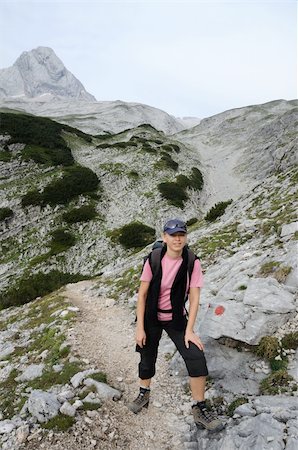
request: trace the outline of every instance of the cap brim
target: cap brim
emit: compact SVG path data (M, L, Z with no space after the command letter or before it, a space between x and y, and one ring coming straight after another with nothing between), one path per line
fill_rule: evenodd
M182 232L182 233L186 234L186 232L185 228L181 228L177 227L178 228L170 229L166 229L164 232L170 235L174 234L178 232Z

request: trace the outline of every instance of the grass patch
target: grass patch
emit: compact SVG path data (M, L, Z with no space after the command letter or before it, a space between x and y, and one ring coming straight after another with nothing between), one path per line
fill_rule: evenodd
M80 410L88 411L92 410L96 410L100 408L101 404L99 403L88 402L84 402L82 407L80 407Z
M234 412L236 408L243 404L248 403L248 399L245 397L239 397L230 403L227 408L227 413L231 418L234 414Z
M17 407L15 402L15 398L16 394L15 394L18 383L14 380L18 375L18 371L15 369L13 369L8 378L4 381L0 383L0 409L2 414L5 419L11 418L15 414L15 410Z
M281 393L286 392L290 389L290 383L293 382L293 377L289 375L285 369L281 369L273 373L263 380L261 381L260 388L260 393L263 395L276 395Z
M96 381L100 382L107 383L107 377L105 373L101 372L97 372L92 374L91 375L90 373L89 378L91 378Z
M46 390L55 385L61 384L62 385L69 383L70 379L77 373L83 370L81 364L75 362L69 363L71 362L66 362L63 367L62 371L58 372L58 373L53 370L49 368L43 372L42 376L28 383L28 385L33 389L37 389Z
M40 426L45 429L57 431L66 431L73 426L75 422L75 418L73 417L68 416L60 414L58 414L58 415L48 421L44 423L41 423Z

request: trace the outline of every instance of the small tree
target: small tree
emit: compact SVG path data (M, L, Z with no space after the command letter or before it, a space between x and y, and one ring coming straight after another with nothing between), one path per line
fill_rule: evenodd
M208 212L205 217L205 220L211 222L215 221L217 218L224 214L226 207L232 203L232 200L216 203Z
M142 223L138 222L133 222L129 224L122 227L119 231L119 241L121 245L128 249L131 248L141 248L151 243L155 238L155 230L152 228Z

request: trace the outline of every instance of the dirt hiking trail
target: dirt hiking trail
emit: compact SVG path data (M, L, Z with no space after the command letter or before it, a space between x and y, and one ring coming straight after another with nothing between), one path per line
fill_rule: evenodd
M138 450L180 450L184 448L181 438L185 441L185 433L189 433L191 420L190 413L190 398L178 377L170 375L165 353L158 356L157 371L151 387L151 397L149 407L136 415L127 409L126 404L138 394L138 378L137 371L139 356L134 350L134 315L126 304L121 305L116 302L99 297L91 290L95 282L89 281L84 281L67 285L62 293L64 297L80 309L74 326L69 331L69 340L71 344L73 353L81 358L88 365L106 373L108 383L123 392L121 400L115 402L111 401L105 402L99 410L90 412L79 420L67 433L54 433L43 439L38 448L57 450L117 449Z

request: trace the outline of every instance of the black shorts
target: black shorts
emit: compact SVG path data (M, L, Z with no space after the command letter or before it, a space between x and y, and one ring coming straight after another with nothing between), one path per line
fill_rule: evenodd
M164 329L175 345L185 362L189 376L191 377L208 376L208 371L204 353L204 352L191 342L189 344L189 348L186 348L184 340L186 324L184 330L179 331L172 328L171 322L164 322L160 321L157 325L151 326L146 332L146 345L142 348L137 345L135 350L140 353L141 359L139 365L139 379L151 379L155 374L155 366L158 352L158 348L163 329Z

